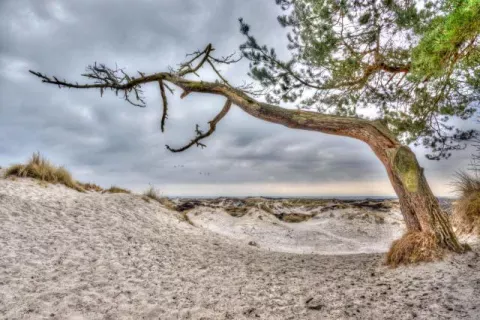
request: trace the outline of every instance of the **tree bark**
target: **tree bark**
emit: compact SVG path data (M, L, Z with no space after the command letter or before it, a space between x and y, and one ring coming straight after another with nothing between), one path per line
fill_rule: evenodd
M433 194L424 175L423 170L419 165L414 153L407 146L399 146L395 148L380 150L373 150L377 155L384 165L393 187L399 199L402 214L404 218L408 231L418 231L430 233L435 235L440 246L451 251L459 253L464 252L464 248L459 242L452 229L451 224L447 215L441 208L437 199Z

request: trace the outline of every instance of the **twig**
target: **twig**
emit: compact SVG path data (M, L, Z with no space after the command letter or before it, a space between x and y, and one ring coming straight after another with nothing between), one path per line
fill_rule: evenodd
M176 149L172 148L168 145L165 146L169 151L174 152L181 152L186 150L192 146L195 145L199 146L203 148L207 146L199 141L208 137L214 132L219 121L227 114L231 107L232 103L229 98L220 112L213 120L209 122L210 128L206 133L202 133L199 129L198 124L196 129L197 137L188 144L183 147Z

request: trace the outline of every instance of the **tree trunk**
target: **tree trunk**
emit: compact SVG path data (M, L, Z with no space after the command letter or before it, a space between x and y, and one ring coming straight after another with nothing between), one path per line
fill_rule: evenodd
M417 231L431 233L435 235L440 246L451 251L460 253L464 251L464 247L459 243L454 233L447 215L441 208L437 199L433 194L424 176L423 169L419 165L414 153L407 146L400 146L396 148L380 150L374 150L386 168L389 178L396 193L399 199L401 209L408 231L414 232Z
M176 84L188 92L204 92L222 95L229 99L247 113L257 118L270 122L281 124L287 127L349 137L363 141L369 145L385 167L393 187L399 199L401 209L408 231L432 233L436 236L439 246L451 251L460 253L465 251L454 233L447 215L440 207L438 200L433 194L423 174L423 169L419 165L415 155L407 146L403 146L385 125L379 120L369 120L353 117L347 117L323 114L314 112L287 109L277 106L256 101L240 91L217 84L205 82L199 82L175 78L170 75L165 78Z

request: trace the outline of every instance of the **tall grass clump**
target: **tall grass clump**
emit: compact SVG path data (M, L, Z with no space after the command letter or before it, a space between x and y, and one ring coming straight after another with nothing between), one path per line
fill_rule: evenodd
M23 178L31 178L54 184L59 183L83 193L85 191L72 177L69 171L62 167L55 166L37 152L33 154L29 161L25 164L16 164L6 168L5 177L13 176Z
M93 183L83 183L79 181L77 181L77 185L78 183L84 190L89 191L101 192L105 190L104 189L98 185Z
M445 253L443 249L439 246L436 238L434 234L425 232L408 232L399 239L393 242L391 247L386 257L386 264L395 267L403 264L406 265L424 262L430 262L442 259Z
M143 195L147 198L161 203L162 199L162 198L159 193L157 189L156 190L153 186L149 186L151 187L144 191Z
M161 204L167 208L171 210L175 210L176 212L176 206L171 200L166 197L160 195L159 191L152 186L149 187L143 194L144 201L145 200L152 200L156 201Z
M470 174L462 171L457 173L453 185L460 196L453 206L452 223L457 234L468 236L472 235L476 236L480 236L480 176L477 174Z
M102 193L118 193L131 194L131 191L127 189L122 188L117 186L112 185L109 189L104 190Z

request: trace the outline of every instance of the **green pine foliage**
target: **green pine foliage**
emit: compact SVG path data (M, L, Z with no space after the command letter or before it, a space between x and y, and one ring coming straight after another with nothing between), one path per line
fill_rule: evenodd
M323 113L360 117L364 109L373 109L399 139L405 143L421 144L431 149L430 159L448 158L453 150L462 149L463 142L478 135L474 130L463 131L451 125L451 117L467 119L473 116L477 109L480 99L480 0L320 0L275 0L286 13L278 18L279 23L288 30L288 46L291 56L286 60L279 58L274 48L259 44L250 31L250 26L240 19L241 31L246 37L246 41L240 48L243 54L250 62L250 75L265 89L267 101L271 103L289 102L297 104L300 108L317 110Z
M469 69L478 65L480 56L480 51L475 40L477 40L480 28L480 0L467 0L465 1L449 1L446 5L450 14L438 17L432 22L428 31L424 34L419 43L413 50L413 62L414 72L417 76L424 77L443 77L447 73L461 69ZM459 59L463 60L457 63Z

